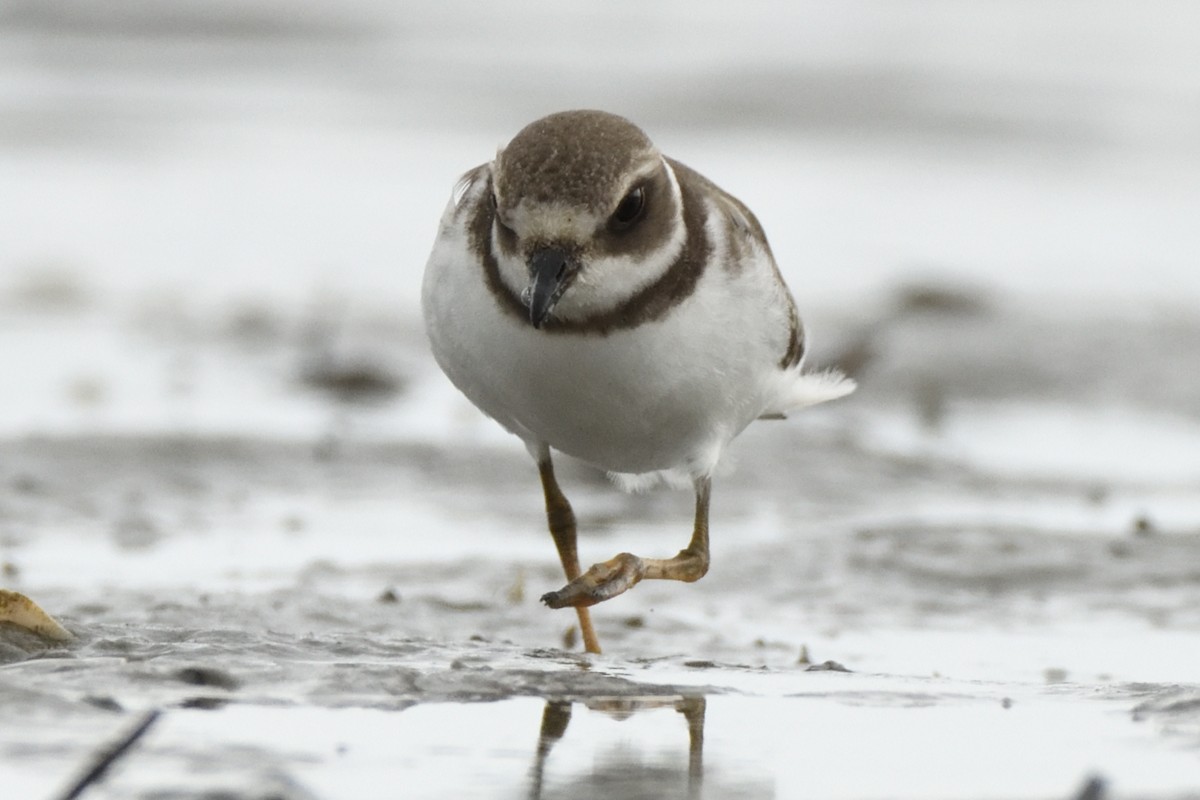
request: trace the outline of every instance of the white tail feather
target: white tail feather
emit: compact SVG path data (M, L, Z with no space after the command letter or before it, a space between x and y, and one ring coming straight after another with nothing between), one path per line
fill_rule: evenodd
M789 373L785 376L789 383L780 390L778 397L778 403L765 411L763 417L780 417L791 411L829 401L848 395L856 389L856 383L837 370L831 369L820 372L804 374Z

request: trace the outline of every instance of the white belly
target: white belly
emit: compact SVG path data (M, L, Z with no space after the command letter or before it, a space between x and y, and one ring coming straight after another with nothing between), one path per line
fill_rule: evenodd
M609 471L635 473L682 468L695 472L710 470L724 445L771 404L778 382L781 336L768 334L786 329L786 320L770 326L762 318L778 305L770 295L773 285L746 273L734 277L715 267L708 269L691 296L660 320L609 334L546 333L504 311L486 288L481 270L467 255L464 242L443 235L430 258L423 288L424 313L434 355L450 379L475 405L530 444L544 444Z

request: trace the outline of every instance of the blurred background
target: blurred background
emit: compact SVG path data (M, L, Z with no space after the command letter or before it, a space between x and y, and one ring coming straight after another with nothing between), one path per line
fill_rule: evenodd
M567 4L529 0L515 5L292 1L6 0L0 8L0 266L8 286L40 276L70 276L92 301L125 301L153 291L172 291L194 302L304 302L331 291L414 315L420 271L451 183L535 117L562 108L599 106L641 123L667 152L704 170L762 215L787 275L805 304L860 305L900 276L931 272L1078 304L1168 302L1191 306L1199 295L1200 202L1200 12L1189 2L961 2L938 0L767 3L618 2Z
M264 769L383 792L362 745L297 756L276 738L310 709L396 708L431 699L498 699L540 691L578 697L645 694L652 680L769 696L746 724L710 703L706 760L735 774L747 730L778 731L803 754L748 773L828 779L828 796L935 796L911 776L946 781L948 751L963 774L953 796L1060 796L1092 769L1123 778L1122 792L1193 785L1198 699L1193 658L1200 596L1200 5L1188 0L899 0L425 3L372 0L0 0L0 587L30 593L81 637L56 660L0 623L0 765L27 779L0 781L21 796L42 796L111 733L114 710L170 707L159 749L143 748L125 786L215 781L262 789ZM739 196L759 215L811 332L813 365L839 365L860 380L857 394L783 424L752 425L733 445L713 501L713 572L697 587L650 581L595 613L609 656L582 671L572 657L567 617L542 610L535 598L561 583L534 470L521 446L459 397L429 356L418 309L422 270L453 183L541 114L572 107L607 108L641 124L661 148ZM585 564L621 551L673 553L692 510L686 493L623 496L593 473L564 462L559 471L581 520ZM858 672L813 691L855 695L825 722L795 690L812 652ZM1131 719L1166 719L1189 745L1153 751ZM1008 730L1032 761L1015 770L994 722L1017 699ZM432 705L452 746L463 734L461 708ZM532 742L542 702L512 704ZM315 712L314 724L344 737L359 724ZM1130 766L1093 750L1085 736L1100 731ZM945 713L945 740L930 738L926 704ZM479 730L508 742L514 728L504 715ZM862 705L896 711L894 728L880 728ZM459 752L421 733L440 765ZM267 720L250 750L242 714ZM1175 773L1143 758L1169 751L1181 761ZM880 767L900 759L911 774L906 785ZM508 766L515 785L528 773L524 752ZM591 750L571 762L589 775Z

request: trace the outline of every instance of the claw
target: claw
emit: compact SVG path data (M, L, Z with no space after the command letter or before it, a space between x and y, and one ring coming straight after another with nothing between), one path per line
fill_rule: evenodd
M612 598L630 589L642 579L645 573L645 567L641 559L629 553L621 553L608 561L594 565L586 572L573 580L561 589L544 594L540 600L552 609L568 607L587 607Z

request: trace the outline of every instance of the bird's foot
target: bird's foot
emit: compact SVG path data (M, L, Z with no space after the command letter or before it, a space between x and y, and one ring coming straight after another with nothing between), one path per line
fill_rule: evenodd
M595 565L560 589L543 595L540 600L552 609L568 607L588 607L616 596L635 586L645 576L645 566L642 559L629 553L622 553L609 560Z

